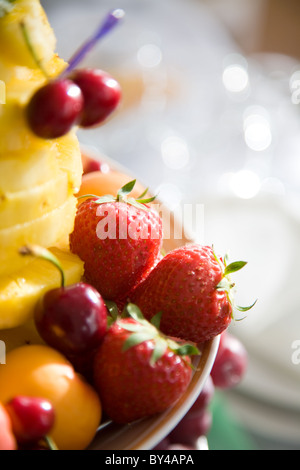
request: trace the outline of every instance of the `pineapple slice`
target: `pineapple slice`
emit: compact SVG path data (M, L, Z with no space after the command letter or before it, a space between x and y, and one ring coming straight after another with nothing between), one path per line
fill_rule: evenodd
M6 228L25 223L40 217L63 204L71 194L77 193L81 184L82 166L82 162L79 144L75 135L70 134L59 141L55 147L52 157L50 161L53 167L57 166L57 174L52 171L48 172L43 169L42 160L35 158L36 165L24 172L20 171L21 163L28 163L25 159L4 159L0 160L0 174L4 175L0 178L0 230ZM29 189L12 192L5 191L9 185L14 190L18 189L17 184L22 178L29 182L30 175L36 178L39 172L43 180L47 174L49 176L54 173L54 177L41 184L28 184ZM20 174L20 179L16 178L15 167ZM3 190L2 180L6 185ZM46 158L44 163L49 163ZM8 176L11 175L11 182ZM47 153L43 153L47 158Z
M32 318L35 305L41 296L47 291L60 286L60 273L51 263L39 259L35 259L19 272L7 277L7 275L0 277L0 330L10 329L23 325ZM83 275L83 263L77 256L70 253L67 249L61 250L57 248L50 249L59 260L66 276L66 286L80 281ZM7 347L12 347L27 337L27 335L23 336L26 329L12 330L10 333L5 331L0 331L0 339L5 342ZM31 334L35 335L30 326ZM28 339L32 339L31 335Z
M7 192L17 192L30 189L35 186L45 183L56 177L61 170L67 173L69 178L70 188L77 193L81 183L82 172L83 173L80 148L75 131L70 132L68 135L54 141L47 141L33 137L30 133L27 126L24 124L21 131L16 134L15 131L18 124L18 119L13 118L13 112L11 109L11 118L8 122L1 119L1 105L0 108L0 127L1 131L0 146L0 197Z
M6 193L10 193L29 190L35 186L38 186L47 182L57 176L59 169L56 158L56 148L55 143L53 143L32 153L24 150L24 153L10 152L0 155L0 198Z
M70 192L68 177L67 173L61 172L58 176L48 182L38 186L34 186L29 190L12 193L6 193L0 196L0 230L26 223L39 218L62 205L67 200L71 193Z
M80 147L75 131L60 139L52 140L40 139L30 131L25 117L26 105L32 94L45 83L46 79L36 62L40 62L50 78L56 77L67 64L55 54L56 38L39 0L13 0L11 11L0 18L0 77L6 86L6 104L0 106L0 329L17 327L32 317L34 303L44 291L55 284L58 275L53 267L38 260L33 261L29 258L20 256L18 250L22 246L32 242L45 247L60 246L61 241L66 248L69 234L73 229L77 203L74 194L80 190L82 171L82 165ZM82 262L65 250L61 260L70 283L80 280L83 270ZM38 61L34 59L22 32L21 23L25 24Z
M60 170L67 172L69 177L70 187L74 194L78 193L81 187L83 170L81 150L80 145L78 139L76 135L76 131L71 131L69 134L57 140L57 159L59 166Z
M18 254L18 250L23 246L30 243L37 244L45 247L49 247L53 246L73 230L76 211L77 201L72 195L63 205L41 217L27 223L18 225L11 228L0 230L0 276L10 274L21 268L29 262Z
M44 149L51 149L54 141L49 141L43 140L35 136L30 130L26 121L25 116L24 106L17 102L8 102L5 104L0 106L0 155L8 153L19 152L21 160L23 153L29 152L32 153Z
M37 55L45 63L52 58L55 50L56 42L55 35L49 23L46 15L41 5L39 0L15 0L13 3L13 8L11 12L0 18L0 44L2 44L0 55L4 59L14 65L26 66L32 69L37 68L36 64L33 59L24 41L20 26L20 22L26 20L26 24L30 32L31 40L34 45Z

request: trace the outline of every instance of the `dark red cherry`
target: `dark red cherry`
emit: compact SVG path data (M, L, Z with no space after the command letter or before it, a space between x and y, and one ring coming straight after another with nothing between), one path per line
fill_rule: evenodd
M38 331L43 340L50 346L56 349L67 356L71 356L85 354L98 346L102 340L106 332L107 326L107 308L102 298L96 289L89 285L84 283L80 283L69 286L57 288L47 292L40 300L35 310L35 323Z
M45 437L51 430L55 421L55 413L52 405L48 400L41 398L26 396L16 396L5 405L6 411L7 411L11 421L13 432L19 444L34 443Z
M69 78L76 83L81 90L84 98L84 105L79 124L81 127L86 128L97 126L107 119L110 114L117 108L121 98L121 89L119 83L107 73L96 69L84 69L82 70L75 70Z
M244 377L247 369L248 361L248 353L241 341L237 338L226 331L222 334L219 349L211 374L215 387L222 389L229 389L238 386Z
M52 139L61 137L67 134L77 122L83 109L84 100L80 88L74 83L67 79L51 81L34 93L28 105L26 113L29 126L35 135L44 139Z

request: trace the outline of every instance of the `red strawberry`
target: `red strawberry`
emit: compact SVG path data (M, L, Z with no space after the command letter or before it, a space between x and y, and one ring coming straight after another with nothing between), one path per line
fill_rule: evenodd
M85 277L88 282L98 289L102 296L107 300L114 300L123 299L143 278L145 274L153 268L160 253L162 245L162 222L158 213L146 205L154 199L142 199L143 196L136 200L127 196L134 188L135 180L122 187L116 198L112 196L94 197L86 200L79 206L75 220L74 230L70 237L70 243L71 251L76 254L85 262Z
M131 301L140 307L145 317L150 320L155 313L162 312L161 331L167 335L198 343L204 342L213 338L229 327L233 314L231 290L234 286L229 277L231 273L240 270L247 263L243 262L232 263L228 267L216 257L212 248L198 245L191 245L176 249L169 253L161 260L143 283L138 286L132 297ZM250 308L235 307L245 312Z
M191 355L200 353L193 345L180 345L160 334L156 326L147 322L136 305L128 304L127 309L132 318L118 319L112 324L95 356L94 365L94 385L99 394L104 412L109 418L118 423L129 423L164 411L177 402L189 385L192 376Z

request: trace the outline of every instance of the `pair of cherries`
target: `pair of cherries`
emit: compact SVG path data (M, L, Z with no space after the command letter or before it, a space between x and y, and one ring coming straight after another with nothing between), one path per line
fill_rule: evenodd
M83 128L90 128L99 125L106 120L111 113L117 108L121 97L121 89L117 81L104 71L95 69L74 70L71 75L66 78L57 79L49 82L35 93L31 99L27 107L27 118L29 126L34 133L39 137L46 139L52 139L61 137L66 134L76 125Z
M65 135L76 125L83 128L90 128L102 124L117 107L121 98L121 89L119 83L107 73L101 70L93 69L77 69L78 65L103 37L107 35L124 17L124 10L116 9L109 13L96 31L71 58L67 67L55 80L49 80L47 84L34 93L26 109L26 115L29 127L39 137L46 139L55 139ZM48 79L47 74L37 56L30 38L29 31L24 23L21 27L25 41L37 65Z

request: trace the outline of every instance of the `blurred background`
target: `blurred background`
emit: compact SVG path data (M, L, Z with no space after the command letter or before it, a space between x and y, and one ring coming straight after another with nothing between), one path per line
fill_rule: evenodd
M201 205L204 211L203 227L194 227L193 218L185 221L197 241L212 244L221 255L228 251L232 260L245 259L249 264L242 272L235 275L238 304L249 305L258 297L258 303L242 322L233 322L231 332L242 340L249 352L249 368L243 383L235 390L222 393L215 405L214 423L209 439L210 448L225 449L300 449L300 356L296 349L300 342L300 312L298 303L300 208L300 27L300 2L295 0L120 0L114 3L110 0L43 0L43 4L56 31L58 52L67 60L96 27L107 11L112 8L123 8L126 13L124 23L86 58L84 64L105 69L121 82L123 90L123 102L118 112L101 128L80 133L80 141L125 166L154 191L159 191L160 198L180 215L185 204Z

